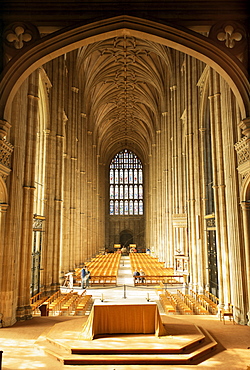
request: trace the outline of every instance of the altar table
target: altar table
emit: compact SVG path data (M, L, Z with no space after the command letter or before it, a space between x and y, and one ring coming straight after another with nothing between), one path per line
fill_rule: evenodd
M150 302L143 304L111 304L103 302L103 303L94 304L88 319L79 338L91 340L98 335L121 334L154 334L158 336L167 335L166 331L161 319L156 303Z

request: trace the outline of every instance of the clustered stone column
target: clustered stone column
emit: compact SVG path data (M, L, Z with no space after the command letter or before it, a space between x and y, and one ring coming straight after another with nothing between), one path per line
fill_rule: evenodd
M241 203L243 218L244 239L245 243L245 257L246 264L241 267L245 268L245 272L247 277L246 286L247 284L248 298L247 313L248 323L250 327L250 118L246 118L240 122L239 127L242 131L244 138L245 145L243 151L243 160L242 167L238 168L243 177L241 195Z
M31 308L29 304L30 293L27 287L27 281L31 281L31 269L27 269L27 266L31 266L31 251L33 239L33 213L34 201L35 179L36 151L36 138L38 127L38 79L39 75L37 70L28 78L28 90L27 113L27 125L25 151L24 168L23 197L22 223L20 248L19 252L21 257L19 261L20 264L19 269L19 291L18 296L17 311L16 315L18 320L24 320L32 317Z
M228 274L229 272L228 249L227 224L225 202L225 191L224 168L223 150L222 141L222 127L221 104L221 98L219 76L212 69L210 72L210 97L209 95L210 102L211 136L212 149L213 169L213 184L215 203L216 240L217 240L218 277L220 290L220 307L224 307L224 303L225 295L230 302L230 289L229 291L230 282ZM225 274L227 277L225 280Z
M234 128L237 127L236 116L236 102L231 90L220 75L220 81L222 89L221 102L223 122L222 128L223 138L224 157L225 167L225 181L226 197L225 201L226 213L228 225L227 229L228 241L228 249L230 265L229 274L230 272L230 281L231 301L233 302L236 321L242 324L246 324L247 320L248 305L247 282L245 278L245 245L243 223L240 201L240 192L239 175L237 169L236 155L234 145L237 140L237 130Z
M49 110L48 115L49 119L46 125L45 131L46 153L45 188L45 205L44 209L45 223L45 231L43 239L41 266L43 272L41 281L42 289L46 295L57 290L59 286L59 274L60 258L61 242L62 220L63 190L63 168L64 132L64 122L65 118L64 113L64 60L61 56L45 66L49 77L52 83L52 87L49 96Z

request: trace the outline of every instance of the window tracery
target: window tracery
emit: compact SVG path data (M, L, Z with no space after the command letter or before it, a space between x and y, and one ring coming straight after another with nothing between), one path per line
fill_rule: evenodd
M110 188L109 190L110 198L110 215L143 215L143 173L142 164L139 158L132 152L126 149L115 155L110 164L109 177Z

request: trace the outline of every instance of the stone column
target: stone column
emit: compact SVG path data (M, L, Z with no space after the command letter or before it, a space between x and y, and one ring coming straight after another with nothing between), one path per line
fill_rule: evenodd
M26 137L24 178L23 189L23 199L22 224L20 250L21 260L20 258L19 277L19 291L16 316L18 320L24 320L32 318L32 311L30 305L30 295L31 267L31 260L33 237L33 215L35 182L36 138L38 127L38 87L39 73L37 69L28 79L28 92L27 115L27 128Z
M211 136L213 168L213 182L215 209L216 235L217 247L218 278L219 290L220 307L223 308L225 303L225 296L230 298L230 279L229 275L228 246L226 211L225 189L224 170L223 151L222 132L221 128L222 124L221 109L221 98L219 78L218 74L211 69L209 78L210 82L210 97L209 95L210 103Z
M98 231L99 233L98 226L98 221L97 223L98 217L97 196L97 161L96 144L92 144L92 151L93 155L92 160L93 165L92 180L92 189L93 197L92 214L91 219L92 217L92 256L95 257L99 250L98 241Z
M80 218L81 240L81 262L82 266L88 259L87 238L87 181L87 176L86 172L87 164L87 131L86 114L81 112L81 134L79 159L80 169Z
M151 175L150 180L151 184L150 188L151 192L151 200L152 198L151 207L151 240L150 242L151 254L155 256L155 252L156 254L158 249L157 246L157 205L156 207L157 201L157 170L156 149L156 145L154 142L152 145L152 156L150 168L151 170Z
M188 218L189 251L190 255L190 287L196 291L196 286L199 280L198 267L199 269L199 262L197 256L198 245L197 244L197 235L196 218L198 206L197 203L198 199L197 198L197 184L199 180L198 148L197 137L198 133L197 118L197 100L196 91L197 77L195 72L196 68L195 62L192 57L186 56L186 81L185 85L186 87L185 96L187 120L186 142L187 158L187 184Z
M170 245L169 240L170 236L169 223L169 216L168 193L169 189L168 188L168 182L167 159L167 132L168 116L168 112L163 112L162 115L162 136L161 134L162 140L161 144L162 158L163 165L162 168L162 192L161 196L162 198L162 202L163 210L162 208L163 218L163 238L164 242L163 249L164 247L163 254L163 260L166 266L170 266L169 259L169 253Z
M79 259L79 241L77 237L78 231L77 219L76 188L77 157L76 144L77 131L78 105L78 95L79 89L74 86L71 89L71 95L70 97L71 103L69 111L69 122L70 126L69 129L71 132L71 144L70 142L71 149L71 153L70 158L71 162L70 164L71 168L70 189L69 188L70 196L70 238L69 243L70 251L70 271L73 271Z
M245 244L245 248L246 262L244 267L245 267L246 278L246 282L248 297L247 316L248 320L247 325L250 326L250 199L247 201L242 201L241 203L243 215L244 235ZM242 267L243 269L243 264Z
M240 192L239 175L237 169L236 155L234 145L237 140L236 102L235 98L227 83L220 76L220 82L222 87L221 102L223 122L222 127L222 133L224 153L225 170L226 200L226 213L228 224L227 230L229 251L230 267L229 271L231 279L230 290L230 301L234 306L235 319L239 323L245 325L247 321L248 303L246 279L243 266L244 266L246 257L245 252L245 248L243 222L241 210L239 202L240 196Z
M87 142L87 173L86 171L87 179L87 197L86 201L87 221L87 258L88 260L93 257L93 221L92 216L93 218L93 146L92 142L93 138L92 131L88 131L87 134L88 135Z
M207 242L206 239L206 229L205 220L204 216L206 215L206 187L207 183L205 173L205 168L204 168L206 160L205 153L205 149L206 133L207 129L204 127L200 127L199 132L200 130L200 145L201 149L200 153L201 163L201 174L202 172L201 181L201 217L197 221L201 223L196 227L199 227L198 233L200 233L200 254L202 261L201 267L202 273L202 281L201 279L202 284L200 288L202 294L208 287L208 268L207 270L208 262Z
M165 144L166 152L165 150L166 162L166 200L167 204L166 208L169 234L168 235L168 246L166 262L166 267L173 267L174 257L174 250L173 227L172 223L173 205L173 200L172 196L174 191L173 188L173 183L172 178L173 174L172 169L172 149L173 145L172 138L173 133L172 122L172 100L168 101L168 111L170 112L166 117L166 139ZM171 99L171 93L169 98ZM171 92L171 87L170 90Z
M50 119L47 123L45 133L46 157L45 180L45 231L43 239L43 246L41 264L43 270L42 281L43 288L45 293L49 294L57 290L60 284L59 277L60 268L63 264L61 252L62 242L62 218L63 196L63 187L64 169L63 164L65 133L64 94L64 78L65 74L64 57L62 56L45 65L47 73L51 80L52 86L49 97L50 99Z
M156 233L157 253L156 257L157 257L161 259L162 249L163 248L162 239L163 235L162 230L162 180L162 170L161 149L161 130L157 130L156 133L156 169L157 173L156 178L156 205L155 203L156 209Z
M148 153L148 159L147 163L145 167L144 176L144 203L145 221L147 225L149 225L150 226L146 228L145 233L145 243L146 248L150 248L152 244L151 245L152 224L152 188L151 184L152 170L151 165L152 167L152 157L151 153L152 152Z
M56 145L55 160L55 187L54 210L54 236L52 282L52 291L59 289L59 275L61 260L62 236L63 189L64 169L64 157L65 131L64 94L64 78L65 74L64 57L62 56L53 61L56 73L54 74L53 83L54 88L51 98L51 121L52 127L55 127L56 134L55 141Z
M246 118L239 123L239 127L242 131L242 133L246 138L246 147L243 152L243 161L240 165L239 172L243 175L245 179L243 180L244 186L244 193L242 190L241 207L242 207L243 221L244 237L246 262L245 266L247 279L246 286L247 284L248 298L247 314L248 320L248 326L250 326L250 181L249 177L250 171L249 165L250 159L250 118Z

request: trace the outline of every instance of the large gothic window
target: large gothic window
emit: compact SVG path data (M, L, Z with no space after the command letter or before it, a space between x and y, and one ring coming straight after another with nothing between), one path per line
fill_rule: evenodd
M115 156L111 161L109 174L110 190L110 215L143 215L143 173L142 164L139 158L132 152L126 149L115 155Z

